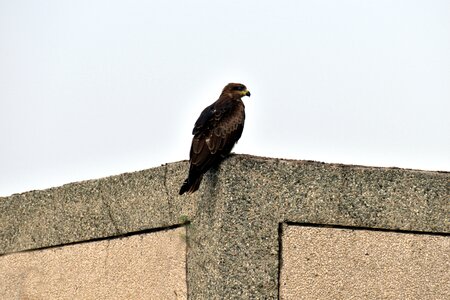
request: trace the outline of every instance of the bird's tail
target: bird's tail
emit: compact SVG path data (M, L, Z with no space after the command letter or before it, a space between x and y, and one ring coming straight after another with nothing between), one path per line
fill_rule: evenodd
M203 177L203 174L198 175L196 174L189 174L188 178L184 181L179 192L180 195L184 194L186 191L189 195L190 194L198 190Z

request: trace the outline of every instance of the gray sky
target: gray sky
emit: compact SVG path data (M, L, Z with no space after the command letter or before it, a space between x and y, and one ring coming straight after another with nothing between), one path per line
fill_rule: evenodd
M192 127L202 109L217 99L223 86L229 82L243 82L253 95L245 100L247 117L243 135L234 152L264 156L378 166L391 166L432 170L450 170L450 0L296 1L172 1L54 0L50 1L0 0L0 195L45 188L79 180L95 178L148 168L188 158Z

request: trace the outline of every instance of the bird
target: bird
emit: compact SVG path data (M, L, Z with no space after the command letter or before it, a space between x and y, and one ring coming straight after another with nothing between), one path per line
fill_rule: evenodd
M228 156L234 146L240 138L243 132L245 117L245 106L241 98L252 95L246 86L240 83L229 83L223 89L218 99L203 110L195 123L192 133L193 137L190 150L189 170L187 179L183 183L180 189L179 194L181 195L185 193L190 194L198 190L204 174L211 168L219 165L222 160Z

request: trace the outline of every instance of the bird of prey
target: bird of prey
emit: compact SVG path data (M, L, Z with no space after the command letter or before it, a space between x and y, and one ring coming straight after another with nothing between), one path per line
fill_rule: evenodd
M194 135L190 150L190 162L189 173L187 178L182 185L179 194L181 195L186 192L189 194L198 190L204 174L212 167L218 165L231 151L233 147L241 136L243 130L245 117L245 107L241 98L250 94L245 85L238 83L229 83L223 89L218 100L204 109L195 123L192 134Z

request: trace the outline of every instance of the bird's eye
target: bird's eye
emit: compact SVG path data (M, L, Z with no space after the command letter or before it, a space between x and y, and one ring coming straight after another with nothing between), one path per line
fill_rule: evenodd
M244 89L244 87L242 86L236 86L234 89L238 91L243 91Z

